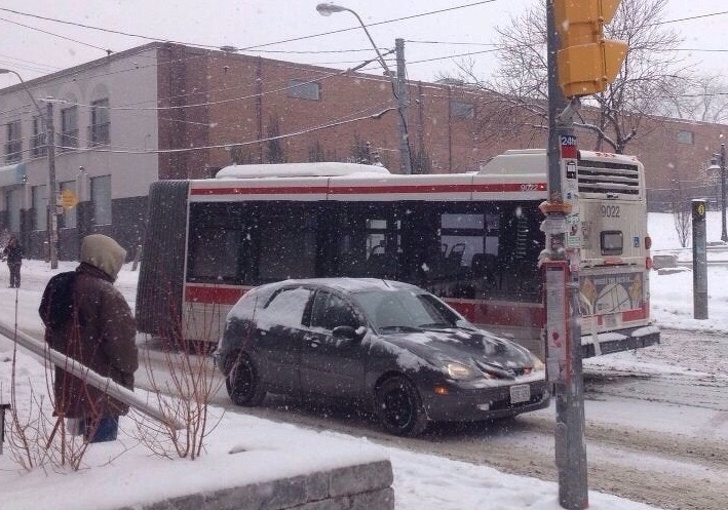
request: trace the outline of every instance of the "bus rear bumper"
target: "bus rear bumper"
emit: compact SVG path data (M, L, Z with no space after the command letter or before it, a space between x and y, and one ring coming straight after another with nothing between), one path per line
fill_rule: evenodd
M658 328L653 325L628 328L602 333L585 335L581 337L581 350L582 358L586 358L606 354L631 350L652 346L660 343L660 332Z

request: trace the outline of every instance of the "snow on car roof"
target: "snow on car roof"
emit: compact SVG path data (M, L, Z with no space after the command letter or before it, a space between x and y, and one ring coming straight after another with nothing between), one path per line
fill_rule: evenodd
M342 291L351 293L369 291L374 290L387 291L407 289L415 291L424 291L417 286L402 282L391 280L368 278L333 277L331 278L318 278L296 279L290 279L279 282L273 285L304 284L321 285Z

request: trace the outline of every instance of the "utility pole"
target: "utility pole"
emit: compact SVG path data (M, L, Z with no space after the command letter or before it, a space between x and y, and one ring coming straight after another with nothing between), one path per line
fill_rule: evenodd
M57 249L58 235L57 200L58 195L55 166L55 136L53 118L53 103L49 101L46 105L46 142L48 162L48 236L50 265L51 269L57 269L58 265L58 253Z
M408 174L412 174L412 161L407 123L407 88L405 78L405 73L404 40L398 37L395 41L395 52L397 65L396 88L396 94L398 117L398 126L400 137L401 169L402 173Z

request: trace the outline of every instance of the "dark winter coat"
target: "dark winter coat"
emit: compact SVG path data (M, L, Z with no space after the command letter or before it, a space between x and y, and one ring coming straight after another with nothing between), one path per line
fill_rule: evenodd
M6 259L8 264L21 264L23 255L23 249L21 245L16 242L14 243L7 244L2 253Z
M53 277L45 289L39 311L46 328L46 340L51 347L83 364L100 375L108 377L127 388L134 389L134 373L138 367L138 351L135 343L136 329L131 311L123 295L112 285L124 259L118 252L108 257L103 250L94 249L94 242L87 243L85 237L81 252L81 263L75 272L62 273ZM57 366L54 384L54 412L68 418L111 416L116 416L128 413L128 405L110 397ZM107 240L124 253L122 248L107 236L98 236L102 242L101 246L106 249Z

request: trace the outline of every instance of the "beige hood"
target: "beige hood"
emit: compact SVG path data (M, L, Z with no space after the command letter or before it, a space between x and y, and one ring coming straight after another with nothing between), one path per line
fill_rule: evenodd
M116 280L118 273L126 259L126 252L113 238L100 234L92 234L83 238L81 246L80 255L81 262L92 265L100 269L106 273L114 280Z

